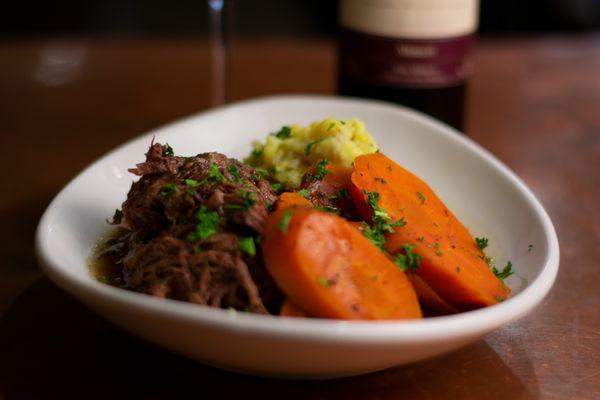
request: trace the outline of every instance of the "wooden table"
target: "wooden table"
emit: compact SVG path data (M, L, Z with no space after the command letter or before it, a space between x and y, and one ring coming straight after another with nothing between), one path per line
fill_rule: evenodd
M0 44L0 165L2 173L0 204L1 237L0 286L0 399L74 398L201 398L258 397L263 398L482 399L600 399L600 218L600 34L577 37L546 37L523 39L481 40L476 47L475 73L470 91L467 133L514 169L539 197L556 225L561 244L561 269L555 287L542 306L532 314L500 330L473 345L437 359L362 377L331 381L297 382L253 378L214 370L139 341L98 318L43 277L37 265L32 244L35 226L46 205L62 186L84 166L120 142L176 118L207 108L210 104L207 47L201 40L118 40L114 39L5 41ZM237 43L234 50L232 74L232 98L237 99L285 92L334 93L334 43L323 41L268 40Z

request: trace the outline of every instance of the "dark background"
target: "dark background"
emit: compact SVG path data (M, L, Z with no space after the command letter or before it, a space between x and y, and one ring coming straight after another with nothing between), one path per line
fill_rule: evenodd
M0 36L7 38L22 37L90 35L95 36L177 36L204 35L207 31L207 0L99 0L93 1L79 0L45 1L28 0L14 1L5 2L0 13ZM600 28L600 0L481 0L480 32L484 35L515 34L527 34L542 32L595 30ZM327 36L335 34L337 27L337 0L234 0L235 34L243 36L281 35L290 36Z

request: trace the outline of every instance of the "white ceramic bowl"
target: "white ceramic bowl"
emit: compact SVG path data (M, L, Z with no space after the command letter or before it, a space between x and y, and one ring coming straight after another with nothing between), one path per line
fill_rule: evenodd
M558 270L559 250L556 235L549 217L531 192L512 172L489 153L457 132L423 115L404 108L380 102L316 96L280 96L241 102L193 116L141 136L119 147L92 164L69 183L51 203L40 221L36 238L37 254L46 274L58 285L113 323L145 339L210 365L251 374L296 377L328 377L358 374L413 362L445 353L476 340L495 329L530 312L550 290ZM172 145L177 154L190 155L208 151L219 151L240 159L249 152L251 140L260 140L283 125L293 123L305 124L328 116L346 119L356 116L364 121L384 152L428 182L441 198L470 229L473 235L490 237L489 252L501 266L510 259L517 273L506 281L513 290L513 296L502 304L457 315L402 322L362 322L285 318L229 312L171 300L164 300L108 286L93 279L88 271L87 259L94 245L109 229L105 221L123 201L134 177L126 169L143 160L152 137Z

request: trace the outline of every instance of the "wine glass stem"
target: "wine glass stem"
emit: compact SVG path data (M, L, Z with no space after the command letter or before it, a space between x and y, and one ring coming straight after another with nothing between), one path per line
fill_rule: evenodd
M208 0L209 10L210 40L210 47L211 69L212 74L211 87L212 94L211 98L211 102L213 106L223 105L227 99L226 91L227 85L227 36L225 19L226 17L226 0Z

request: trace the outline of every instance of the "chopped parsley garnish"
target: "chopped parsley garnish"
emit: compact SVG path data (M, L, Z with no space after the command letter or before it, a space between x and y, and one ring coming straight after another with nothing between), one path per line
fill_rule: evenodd
M277 193L278 192L282 189L282 185L281 183L273 182L275 183L270 183L270 186L272 191Z
M420 201L424 204L426 202L426 198L421 192L417 191L416 193Z
M213 211L207 211L206 206L201 206L196 213L196 217L198 221L195 230L188 235L188 240L203 240L211 236L216 233L220 222L220 218L217 212Z
M257 173L253 173L251 176L251 180L257 185L260 180L260 175Z
M321 285L326 288L329 288L331 285L331 281L330 281L326 278L322 276L318 278L318 280Z
M243 203L242 205L236 204L227 204L222 207L227 209L240 210L247 210L251 208L256 202L255 196L253 191L247 191L239 190L235 192L242 197Z
M283 126L276 134L275 132L275 137L279 138L280 139L287 139L291 137L291 128L287 126Z
M488 246L488 242L489 242L488 238L482 237L481 238L477 237L476 236L475 241L478 247L482 250L483 250Z
M270 175L269 171L263 168L256 168L256 171L264 178L268 178Z
M108 284L110 283L109 278L103 275L98 275L97 277L96 275L96 280L104 284Z
M308 199L310 195L310 191L307 189L302 189L297 191L297 193L301 196L307 199Z
M239 173L239 169L234 165L232 164L228 166L227 170L228 172L231 176L234 181L239 181L242 179Z
M326 159L322 159L322 160L318 162L316 166L313 174L308 174L307 177L309 181L318 181L323 179L329 172L330 171L326 168L329 163L330 162Z
M388 171L392 171L392 165L390 164L388 164L387 169Z
M241 251L252 257L256 255L256 246L253 237L245 237L239 239L239 247Z
M502 280L506 279L507 278L515 272L512 269L512 262L510 261L509 260L501 272L493 266L492 267L492 271L496 277Z
M369 240L376 246L381 249L382 249L384 244L385 244L385 237L384 233L370 226L366 226L363 231L363 235Z
M350 197L348 190L345 188L343 188L336 192L332 197L333 200L338 199L346 199Z
M287 210L282 216L277 225L277 227L283 234L287 233L289 225L293 216L293 210Z
M255 159L261 158L263 154L264 147L260 146L255 148L254 148L251 153L251 157Z
M415 271L419 268L422 261L422 257L418 254L413 252L415 245L405 244L401 246L404 252L405 253L400 253L396 256L395 263L402 271L406 271L409 267L411 271Z
M162 188L160 194L165 197L170 197L176 190L176 185L173 183L166 183Z
M163 149L163 151L162 155L165 156L170 157L174 156L174 152L171 146L167 144L166 145Z
M385 233L395 233L394 227L401 227L407 224L403 217L400 220L390 223L391 218L385 209L384 209L378 204L379 200L379 193L365 191L368 203L373 213L372 220L372 226L366 227L363 231L364 236L368 238L371 242L381 249L385 243Z
M331 130L335 125L335 122L332 122L327 129L327 131Z
M312 149L312 147L322 141L324 139L318 139L320 140L310 141L306 146L304 152L305 156L308 156L310 153Z
M209 170L206 180L212 182L223 182L225 179L223 175L216 164L212 163Z
M314 208L318 210L336 214L339 214L339 210L336 208L329 206L315 206Z
M201 182L198 181L193 179L185 179L185 183L187 187L191 187L192 188L197 187L201 185Z
M384 178L377 176L373 179L376 181L380 181L382 184L386 184L387 182Z
M526 251L531 252L533 250L534 246L535 245L529 244L528 246L528 250Z
M436 255L441 256L442 256L443 253L442 250L438 249L436 252Z

